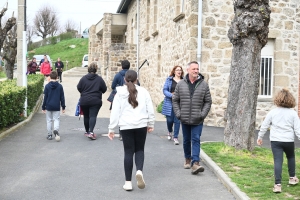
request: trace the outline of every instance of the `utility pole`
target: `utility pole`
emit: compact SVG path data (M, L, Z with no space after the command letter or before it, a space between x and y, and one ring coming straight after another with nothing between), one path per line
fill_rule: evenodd
M27 50L26 39L26 0L18 0L18 9L17 30L17 74L17 84L18 86L22 86L27 88L27 78L26 73L27 69L26 54ZM24 116L27 117L27 93L24 108Z

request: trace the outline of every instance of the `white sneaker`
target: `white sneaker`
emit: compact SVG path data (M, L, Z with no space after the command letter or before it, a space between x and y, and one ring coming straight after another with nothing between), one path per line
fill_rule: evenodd
M56 141L60 141L60 137L58 131L56 130L53 131L55 138Z
M125 181L125 184L123 185L123 189L127 191L131 191L132 189L132 182L130 181Z
M174 145L179 145L179 142L177 138L174 138Z
M299 183L299 179L296 177L290 177L289 180L289 184L291 185L295 185Z
M145 182L143 178L143 174L142 171L138 170L136 173L136 177L137 183L138 188L143 189L145 188Z
M168 133L168 140L171 140L172 138L172 133Z

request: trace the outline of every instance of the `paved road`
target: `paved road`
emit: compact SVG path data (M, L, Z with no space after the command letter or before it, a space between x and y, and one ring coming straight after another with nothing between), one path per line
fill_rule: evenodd
M211 170L205 165L205 172L197 175L191 175L190 170L183 169L183 152L182 145L177 146L166 139L166 125L164 117L157 113L154 132L147 136L145 155L144 177L146 182L146 187L143 191L137 188L135 181L133 181L134 191L127 192L122 189L124 182L123 159L123 150L122 143L117 139L110 141L106 136L109 119L109 103L105 100L98 116L95 132L98 136L98 140L92 141L83 136L83 121L74 115L75 107L79 97L76 87L79 77L64 77L62 83L65 90L67 110L61 117L60 142L46 140L46 128L45 115L41 113L41 108L33 117L29 123L8 135L0 141L0 199L9 200L21 199L26 200L50 200L55 199L70 200L126 199L213 199L235 199L233 195L223 186ZM223 141L223 128L211 127L204 127L201 141ZM180 133L179 140L182 144L182 134ZM264 145L268 146L267 135ZM106 99L109 92L102 98Z
M234 197L208 168L204 164L205 172L198 175L191 175L190 170L183 169L183 152L182 145L176 146L166 139L166 126L164 117L158 114L154 132L148 135L146 141L144 175L146 186L144 190L139 190L133 180L133 191L127 192L122 189L124 183L123 156L123 144L117 139L111 141L106 137L101 135L107 133L109 120L109 103L105 100L98 116L95 133L99 136L97 140L92 141L83 136L83 121L74 116L75 108L79 95L76 88L79 78L75 77L64 77L62 83L65 90L67 110L61 117L61 142L47 140L45 116L40 110L33 117L29 123L8 135L0 141L0 199L11 200L21 199L25 200L60 199L64 200L120 199L234 199ZM212 135L206 139L213 140L216 135L221 133L222 129L204 127L203 140L207 136ZM182 141L181 132L178 140ZM107 98L107 93L103 99Z

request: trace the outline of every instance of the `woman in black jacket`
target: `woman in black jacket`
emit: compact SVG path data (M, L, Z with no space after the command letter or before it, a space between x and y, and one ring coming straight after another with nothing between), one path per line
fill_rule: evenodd
M91 63L89 67L88 68L88 74L82 77L79 82L77 86L77 88L81 95L80 100L80 106L83 112L84 118L84 124L86 133L84 135L88 137L93 140L95 140L96 136L94 132L94 128L95 126L98 113L102 105L102 94L106 92L107 88L107 87L102 77L97 74L96 75L97 69L98 67L96 63Z

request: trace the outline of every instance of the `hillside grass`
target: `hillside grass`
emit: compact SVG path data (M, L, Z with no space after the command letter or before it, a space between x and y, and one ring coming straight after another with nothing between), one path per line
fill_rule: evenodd
M49 55L52 61L53 65L57 60L58 57L62 59L60 60L64 63L65 67L65 71L66 69L66 61L68 61L68 64L67 69L69 69L75 67L80 67L84 54L88 54L88 38L74 38L72 39L63 40L55 44L51 44L37 48L29 52L28 53L29 59L31 60L34 55L36 55L43 54L41 55L47 54ZM71 48L70 45L75 45L75 48Z

